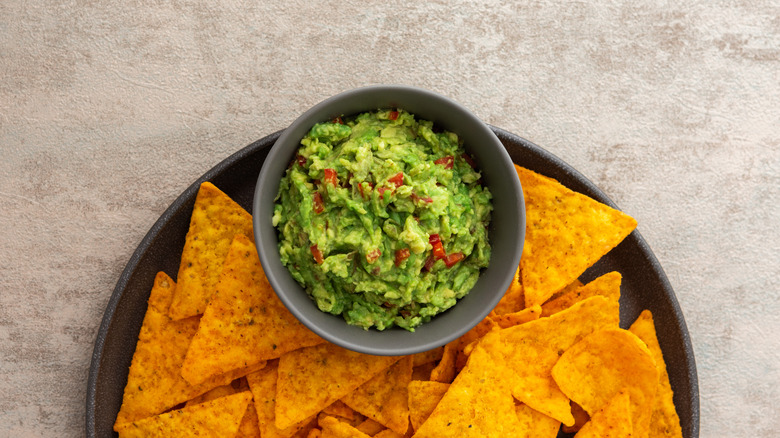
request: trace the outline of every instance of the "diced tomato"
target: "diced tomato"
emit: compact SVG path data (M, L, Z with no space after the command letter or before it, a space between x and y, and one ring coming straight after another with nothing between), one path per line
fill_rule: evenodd
M464 153L460 156L474 169L476 169L476 164L472 157L466 153Z
M410 255L410 250L407 248L402 248L404 249L400 249L396 250L395 255L395 264L397 267L400 266L403 261L407 259Z
M332 123L341 124L345 124L340 116L339 117L335 117L332 121Z
M368 196L366 192L374 188L373 183L369 182L363 182L358 184L358 190L363 198L365 198ZM368 186L368 188L364 190L363 186L364 184Z
M330 168L326 168L325 170L324 168L324 175L323 179L324 183L328 184L332 184L334 187L338 187L338 183L337 174L335 170L335 169Z
M297 164L302 167L306 166L307 160L306 158L299 154L296 157Z
M391 110L393 111L390 111L388 116L389 120L395 120L398 118L399 114L399 112L395 110Z
M379 187L377 190L379 194L381 199L384 199L383 194L384 196L384 192L392 190L386 187Z
M310 246L310 250L313 256L316 263L318 264L322 264L324 260L321 251L319 250L317 244Z
M431 271L437 259L431 254L426 261L424 265L424 269L427 271Z
M370 264L374 263L381 255L381 251L378 249L374 249L370 251L366 254L366 256L367 262Z
M416 202L421 201L427 203L432 203L433 199L430 197L419 197L416 193L412 193L410 197L412 198L413 202L418 203Z
M324 204L321 196L319 192L315 192L313 196L313 210L315 214L319 214L323 212L324 210Z
M445 156L434 161L435 165L436 164L444 165L445 169L452 169L454 160L453 156Z
M459 252L458 252L447 255L444 259L444 262L447 267L450 268L456 264L458 262L464 258L463 254Z
M432 253L435 259L441 259L445 257L446 253L441 242L439 234L431 234L429 237L429 243L433 246L433 251Z
M393 176L388 179L388 183L389 182L397 186L399 186L403 185L403 174L404 173L400 172Z

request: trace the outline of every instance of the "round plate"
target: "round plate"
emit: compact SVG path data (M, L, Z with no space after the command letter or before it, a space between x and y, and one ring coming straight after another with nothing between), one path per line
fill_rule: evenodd
M250 212L258 173L270 148L280 135L280 131L248 145L207 172L178 197L151 228L132 256L120 277L108 304L97 335L89 373L86 406L87 437L115 436L113 425L121 404L128 371L146 309L147 301L156 272L163 271L172 276L176 275L197 191L202 182L210 181ZM693 351L685 322L672 288L658 261L638 232L634 232L619 245L583 274L581 281L587 282L606 272L617 271L623 275L620 303L621 326L627 328L644 308L652 311L665 360L684 437L695 438L699 436L699 400L697 376ZM567 187L614 207L614 203L585 177L557 157L528 141L498 128L492 128L506 148L515 163L558 180Z

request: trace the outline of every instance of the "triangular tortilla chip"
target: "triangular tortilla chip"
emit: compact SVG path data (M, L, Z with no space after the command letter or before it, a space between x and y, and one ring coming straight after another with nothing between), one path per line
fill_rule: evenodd
M198 317L174 321L167 314L177 284L163 272L159 272L154 279L154 284L148 300L148 305L128 375L121 408L116 420L115 429L118 425L159 414L179 404L187 401L216 387L229 384L231 381L263 366L259 363L253 367L233 371L229 373L214 376L194 386L185 381L179 373L188 347L196 333L198 325Z
M363 422L356 426L358 430L368 435L373 436L381 431L387 428L385 426L370 418L366 418Z
M290 350L323 343L324 340L309 330L294 317L280 301L271 287L260 264L255 245L248 237L238 234L234 238L225 260L223 270L212 301L208 306L188 351L181 372L182 376L189 382L195 384L203 380L239 367L250 365L278 357Z
M649 310L644 310L628 330L637 336L646 344L654 359L659 373L659 385L654 404L650 425L650 437L682 438L682 434L679 417L676 411L673 399L673 393L663 355L658 341L652 314Z
M578 433L575 436L575 438L631 438L633 433L630 398L627 391L621 391L611 399L605 407L595 413L589 422L585 423Z
M658 385L658 372L653 358L646 345L636 336L629 331L617 328L601 330L590 335L566 351L553 367L552 374L561 391L577 403L592 416L609 402L621 389L627 391L631 401L631 410L634 438L647 438L654 400Z
M244 392L220 398L201 404L171 411L157 416L122 424L118 430L120 438L177 437L233 437L237 434L240 424L252 396L248 391Z
M275 424L275 410L277 389L278 367L278 361L274 360L269 362L265 368L254 373L247 375L247 380L255 401L254 403L258 424L263 438L289 438L293 436L313 419L313 415L297 423L290 426L283 430L278 429Z
M557 437L561 424L561 422L552 418L533 409L527 405L521 403L516 406L516 414L521 425L518 431L513 436L517 438L553 438Z
M180 319L204 313L218 280L222 265L232 240L236 234L253 235L252 216L209 181L201 184L195 202L188 232L186 236L177 277L178 287L169 311L173 319Z
M417 430L427 419L441 400L444 395L449 388L451 384L431 381L411 381L408 386L408 402L410 414L410 421L414 430Z
M621 212L565 187L556 181L521 167L515 166L523 188L526 210L526 229L525 242L521 262L522 280L526 307L537 304L542 304L551 296L580 276L584 271L612 249L634 230L637 224L635 219Z
M443 353L444 347L442 346L424 352L418 353L412 355L413 359L413 367L417 367L424 364L432 362L441 360Z
M502 298L490 314L492 315L502 315L507 313L511 313L519 311L525 308L525 300L522 283L520 265L517 266L513 279L508 288L505 292Z
M409 420L408 393L407 387L411 381L413 360L411 356L405 356L384 371L379 373L352 392L342 397L342 401L349 407L399 433L403 434L408 430Z
M542 305L542 317L549 316L569 307L575 303L595 295L600 295L612 300L618 301L620 297L620 287L622 279L622 275L618 272L610 272L599 277L587 284L583 286L570 291L555 299L549 301Z
M338 400L326 407L322 409L321 413L327 414L335 417L339 417L350 420L355 420L356 416L355 409L349 406L342 401ZM363 385L365 385L372 381L370 380ZM373 377L376 378L377 376Z
M511 392L504 377L507 373L503 366L495 360L482 348L480 343L472 353L466 366L456 378L426 421L419 427L414 436L415 438L478 437L496 437L511 436L520 426Z
M325 407L348 394L380 372L398 361L401 357L367 355L348 350L329 343L300 349L284 354L279 360L275 423L277 428L284 429L320 411Z
M594 296L552 316L490 333L477 345L482 346L495 357L501 357L512 372L505 377L510 383L514 397L538 411L556 419L567 425L574 425L574 419L571 414L569 400L561 391L553 380L551 371L561 355L572 346L593 332L606 328L619 327L619 310L618 303L599 296Z
M322 428L321 438L370 438L371 437L352 426L346 423L340 421L333 417L328 416L319 421Z
M504 314L492 317L499 327L503 328L507 328L539 319L542 314L542 307L538 305L535 305L516 312Z

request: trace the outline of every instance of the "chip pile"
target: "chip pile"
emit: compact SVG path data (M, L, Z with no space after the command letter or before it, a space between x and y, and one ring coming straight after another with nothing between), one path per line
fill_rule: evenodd
M182 436L310 438L475 437L557 437L560 431L580 437L683 437L651 312L645 310L627 331L619 327L620 272L610 272L584 285L577 278L635 229L635 219L563 186L556 181L516 166L524 191L527 214L526 242L514 281L492 313L466 334L441 348L400 357L362 355L327 342L305 328L279 301L263 273L252 238L251 215L212 184L203 183L197 196L176 282L162 271L155 278L114 430L122 437Z

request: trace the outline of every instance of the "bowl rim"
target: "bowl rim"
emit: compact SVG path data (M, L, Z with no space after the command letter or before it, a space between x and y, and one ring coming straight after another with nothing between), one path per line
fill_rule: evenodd
M478 312L472 311L455 326L448 327L445 333L431 339L413 338L428 327L446 324L444 315L451 313L479 287L479 280L468 294L451 308L418 327L414 334L395 326L380 332L372 327L369 331L372 335L360 335L358 331L365 332L362 328L348 325L340 315L333 315L320 311L278 259L278 232L270 223L271 214L267 214L268 197L276 198L279 182L292 156L300 146L300 140L315 123L341 116L374 111L380 108L399 107L408 109L406 104L373 105L369 104L357 105L348 103L363 100L370 101L378 95L392 94L402 99L410 96L443 106L472 125L467 128L476 131L470 135L489 140L500 162L494 165L501 167L503 176L516 175L511 157L491 128L465 107L449 98L425 89L403 85L373 85L345 91L327 98L308 109L283 131L271 148L258 175L252 206L254 234L261 264L272 287L286 308L308 328L329 342L354 351L375 355L407 355L429 350L445 344L463 335L485 318L500 300L510 284L519 263L525 236L525 206L519 178L514 177L502 182L510 188L509 192L501 195L512 199L517 211L514 226L519 229L511 260L512 269L506 268L499 273L493 251L489 265L480 275L480 280L489 271L500 292L493 292L480 302ZM289 289L294 289L294 293L303 294L315 310L299 308L291 298ZM330 330L324 326L320 315L327 315L323 318L338 318L344 329ZM433 120L462 137L463 132L446 124L446 120ZM495 212L491 221L491 233L495 220ZM423 115L419 115L421 119L432 120ZM507 266L507 261L502 261L501 266ZM476 298L469 301L473 306ZM417 115L416 111L409 109L411 113ZM351 332L351 337L342 337ZM464 147L469 148L464 139Z

